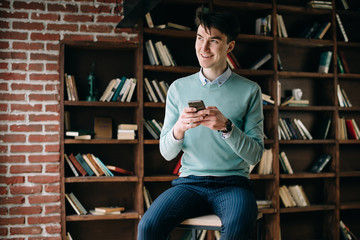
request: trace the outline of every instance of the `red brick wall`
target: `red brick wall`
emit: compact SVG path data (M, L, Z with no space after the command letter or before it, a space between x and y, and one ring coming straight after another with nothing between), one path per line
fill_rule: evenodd
M31 240L50 239L60 239L60 207L59 138L59 61L59 41L64 40L113 41L137 41L138 36L129 32L115 32L114 28L121 19L122 8L120 0L118 6L114 0L0 0L0 156L0 239L27 239Z

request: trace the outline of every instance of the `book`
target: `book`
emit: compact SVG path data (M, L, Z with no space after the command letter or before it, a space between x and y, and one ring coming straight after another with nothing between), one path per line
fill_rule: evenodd
M118 129L117 134L117 139L120 140L134 140L136 136L135 130L131 130L130 128L130 130Z
M74 192L73 194L72 192L68 195L73 202L79 210L82 216L83 215L84 215L88 213L88 212L80 202L74 194Z
M123 102L125 102L126 99L128 94L129 94L133 81L133 79L131 78L127 78L125 83L124 84L123 88L120 93L118 99L118 101Z
M346 33L340 17L339 14L336 13L336 18L339 28L344 40L344 42L348 42L349 41L348 37Z
M75 136L74 139L79 140L91 140L92 139L92 135L78 135L80 136Z
M87 163L83 158L81 154L79 153L78 152L75 156L76 159L81 165L85 170L88 175L91 176L95 175L95 174Z
M127 78L125 76L121 78L117 88L111 99L112 102L114 102L118 101L119 96L124 84L125 83Z
M93 135L94 133L93 131L89 130L69 130L65 132L65 136L69 137L73 137L85 135Z
M163 66L171 66L171 64L169 59L167 55L163 46L163 45L162 41L159 41L155 43L155 48L157 52L160 57L160 60Z
M155 79L151 81L152 85L155 90L157 94L157 96L159 96L161 102L164 103L165 103L166 97L162 90L161 89L159 82L157 79Z
M94 210L90 210L89 212L93 215L119 215L123 212L119 211L115 211L107 213L101 212Z
M165 25L169 28L172 28L185 31L190 31L191 29L192 28L183 25L171 22L169 22Z
M268 61L271 59L272 55L269 53L267 54L254 63L250 68L250 69L254 70L258 69L262 66Z
M332 51L328 51L321 53L320 58L318 69L318 72L321 73L328 73L331 61L332 55Z
M65 193L65 197L67 201L73 209L78 215L82 215L83 214L78 208L70 197L68 193Z
M67 232L67 236L66 234L67 240L73 240L72 236L71 236L70 232Z
M300 119L294 119L295 123L296 121L297 123L306 136L306 137L308 140L312 140L313 138L309 131L308 130L305 126Z
M269 95L262 93L262 100L268 102L270 104L274 104L275 102L270 95Z
M106 165L107 168L112 171L126 175L134 175L134 172L115 166L111 165Z
M339 56L343 67L344 69L344 73L350 73L349 67L343 51L341 50L337 51L339 52Z
M155 93L153 87L152 89L152 84L150 84L150 82L146 76L144 79L145 84L149 91L153 100L153 102L156 102L154 103L158 102L158 99Z
M118 124L118 130L133 130L137 131L138 129L138 125L136 124L128 124L122 123L124 124Z
M114 87L117 82L117 80L116 79L112 79L108 84L99 100L100 101L105 102L108 97L112 92Z
M272 148L268 149L265 149L263 153L263 155L259 163L258 170L258 174L262 175L271 174L272 172L273 154Z
M145 14L145 18L148 26L150 28L154 28L154 25L150 12L149 12Z
M160 135L158 133L152 126L152 124L150 124L148 120L144 119L143 118L143 123L146 129L151 135L154 139L159 139Z
M322 39L326 33L329 29L331 25L331 22L326 22L322 23L319 27L319 28L317 32L314 36L315 39Z
M147 188L145 187L147 186L143 186L143 195L146 208L147 209L149 208L152 203L152 199L150 194Z
M90 160L86 154L81 154L82 158L84 159L88 166L89 166L96 176L100 176L100 173L97 165L94 165L92 161Z
M291 195L287 187L288 186L283 185L279 187L279 193L280 199L281 199L283 204L286 208L290 207L294 207L296 206L296 202L295 201Z
M98 139L112 139L112 120L111 118L103 117L95 117L94 120L94 126L95 138Z
M64 157L67 163L71 169L75 176L79 176L79 174L74 165L69 158L66 153L64 153Z
M82 163L81 165L79 161L78 163L78 161L75 157L73 153L72 153L68 155L69 160L72 162L75 167L79 172L82 176L83 176L87 175L87 171L83 168ZM65 159L67 156L65 153L64 155Z
M147 42L149 46L151 54L154 60L155 64L156 65L160 65L160 63L156 50L155 52L155 47L151 39L150 38Z
M285 38L289 37L288 36L286 28L282 15L278 14L277 13L278 24L279 28L278 28L280 32L281 30L281 37Z
M318 158L313 164L310 168L309 171L314 173L318 173L322 171L327 164L328 163L329 163L331 159L331 155L329 154L321 154Z
M331 118L324 118L320 123L320 125L318 129L318 133L317 135L318 139L327 139L329 134L330 126L332 121Z
M92 154L90 154L91 156L96 162L100 167L106 176L114 176L114 175L105 165L98 157Z
M355 128L353 124L353 123L352 119L346 119L345 121L347 132L348 139L354 139L358 140L359 139L356 133Z
M176 164L176 165L172 172L173 174L178 175L181 173L179 171L181 167L181 156L180 158Z
M95 209L94 209L96 212L105 213L119 212L120 210L120 212L125 210L125 208L123 207L119 207L115 206L113 207L95 207Z
M284 172L289 174L293 174L294 173L287 156L285 152L283 151L281 151L279 159L283 162L283 163L280 165L284 167Z
M130 89L126 98L126 102L130 102L134 93L137 82L137 79L135 78L131 78L131 84Z

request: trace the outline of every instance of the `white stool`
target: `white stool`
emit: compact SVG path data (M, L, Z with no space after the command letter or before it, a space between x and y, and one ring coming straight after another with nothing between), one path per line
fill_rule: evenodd
M187 219L181 223L181 224L177 227L182 228L192 229L192 240L196 240L196 230L221 230L222 223L221 222L220 218L214 214L210 214L212 215L206 215ZM257 233L257 239L260 240L261 238L261 222L263 215L261 212L258 212L256 227Z

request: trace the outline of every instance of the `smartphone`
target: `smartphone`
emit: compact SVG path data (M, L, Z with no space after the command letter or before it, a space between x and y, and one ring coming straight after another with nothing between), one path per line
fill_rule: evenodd
M193 101L189 101L188 104L189 107L193 107L196 108L197 112L198 111L205 109L205 105L203 101L201 100L191 100Z

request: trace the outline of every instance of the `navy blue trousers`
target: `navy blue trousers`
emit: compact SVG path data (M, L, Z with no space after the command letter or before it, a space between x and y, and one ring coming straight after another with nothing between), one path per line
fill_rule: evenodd
M181 177L172 181L172 187L161 194L152 204L143 216L138 226L138 240L166 240L172 230L185 219L202 215L213 213L220 217L222 222L221 239L228 240L251 239L252 232L256 223L257 213L257 207L252 184L249 179L239 176L213 177L215 176L190 176L186 177Z

